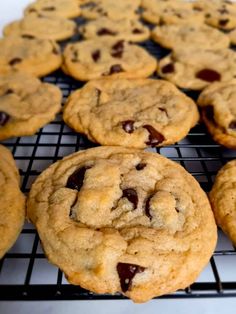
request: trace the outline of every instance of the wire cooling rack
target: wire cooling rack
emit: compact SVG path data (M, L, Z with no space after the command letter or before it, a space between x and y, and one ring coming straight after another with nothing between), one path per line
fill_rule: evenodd
M22 232L14 246L0 262L0 300L33 300L108 299L124 299L120 294L112 295L105 294L99 295L69 284L60 270L48 262L44 254L36 231L30 223L26 223ZM75 151L86 149L95 146L83 136L74 132L63 123L60 113L56 120L42 128L36 135L29 137L14 138L3 142L4 145L11 149L19 168L22 179L22 190L27 194L32 183L40 173L52 163ZM201 123L191 130L187 137L177 144L162 148L149 150L159 153L179 163L197 179L206 193L210 190L217 171L228 161L236 157L236 151L228 150L213 142ZM236 296L236 252L231 243L223 233L219 230L219 238L217 247L209 263L195 283L186 289L161 297L164 298L184 298ZM84 85L64 75L60 70L51 75L44 78L43 81L55 84L62 89L65 100L72 91ZM147 50L158 58L166 54L167 52L154 43L147 42L143 44ZM196 93L190 93L192 97L196 97Z

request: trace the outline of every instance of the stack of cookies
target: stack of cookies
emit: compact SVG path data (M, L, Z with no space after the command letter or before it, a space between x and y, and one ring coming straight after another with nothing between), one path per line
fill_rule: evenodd
M85 134L90 140L104 146L75 153L55 163L43 172L33 184L27 200L27 215L37 228L46 255L50 261L64 271L69 282L98 293L122 293L136 302L144 302L154 297L182 289L194 282L210 258L215 248L217 236L216 225L208 198L195 179L180 166L156 153L144 152L144 148L170 145L184 138L199 119L198 107L194 101L184 93L186 89L202 91L197 102L201 109L203 120L216 141L230 148L236 148L236 110L235 103L236 53L228 47L236 41L236 4L222 0L188 2L183 0L50 0L38 0L24 9L24 17L7 25L3 30L4 38L0 40L0 140L15 136L33 135L40 128L54 119L56 114L61 110L62 94L58 87L41 82L38 78L46 75L60 68L67 75L76 80L88 82L69 96L63 109L63 121L76 132ZM218 224L235 240L236 229L234 209L230 209L226 220L224 207L231 195L235 196L235 162L231 163L219 176L210 195L211 201ZM22 225L23 199L13 175L3 173L1 161L7 153L2 147L0 165L3 181L14 181L14 189L22 203L6 205L16 217L18 228L1 250L2 256L14 241ZM168 55L159 61L139 44L149 38L170 51ZM226 199L222 201L221 186L224 186ZM228 185L224 183L229 172L232 179ZM7 216L2 225L9 231ZM162 78L148 77L157 74Z

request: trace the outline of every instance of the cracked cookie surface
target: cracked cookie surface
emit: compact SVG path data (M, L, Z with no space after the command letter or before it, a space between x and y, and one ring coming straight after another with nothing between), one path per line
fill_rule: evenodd
M0 187L1 185L0 194L0 200L1 204L0 211L1 218L0 227L0 258L2 258L5 254L15 242L23 226L25 218L25 198L19 187L20 182L20 178L19 173L12 155L10 151L2 145L0 145Z
M147 77L155 71L157 64L157 60L152 56L143 48L123 40L118 39L99 38L101 39L88 40L67 45L64 52L64 62L62 67L65 73L72 76L76 79L83 81L86 81L106 76L111 76L114 78L142 78Z
M189 131L197 122L199 117L197 108L195 104L191 99L181 92L171 83L162 80L142 79L144 80L110 79L103 79L87 83L83 88L75 92L70 96L64 109L63 118L66 123L75 130L86 134L90 139L103 145L116 145L129 147L142 148L150 146L163 146L175 143L185 137Z
M0 140L15 136L21 136L32 135L36 133L38 129L54 119L56 114L61 110L61 101L62 97L61 92L57 87L51 84L41 82L36 78L26 74L20 73L0 76Z
M222 83L215 83L206 88L200 95L198 99L198 104L202 110L202 117L208 129L214 140L223 145L229 148L236 149L236 109L235 105L236 99L236 79L228 82Z
M112 293L121 292L136 302L144 302L155 296L162 295L187 286L192 283L209 260L216 243L216 227L208 199L196 180L179 165L157 154L138 150L115 147L100 147L75 153L52 165L39 176L30 191L27 207L28 218L35 224L48 259L62 269L71 283L78 284L82 287L98 293Z
M220 170L217 175L212 189L209 195L212 206L217 223L228 236L232 241L234 246L236 246L236 160L232 160L225 165Z

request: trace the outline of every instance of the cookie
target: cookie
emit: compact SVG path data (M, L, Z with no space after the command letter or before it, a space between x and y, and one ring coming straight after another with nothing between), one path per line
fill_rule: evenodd
M56 114L61 110L61 100L62 98L61 91L54 85L42 82L36 78L24 73L17 73L1 76L0 77L0 140L15 136L19 136L32 135L36 133L38 129L54 119Z
M84 18L91 19L97 19L101 17L106 17L113 20L128 19L137 19L138 17L137 11L140 3L140 0L121 0L117 1L111 0L86 0L80 5L81 13L81 14Z
M197 90L201 90L210 84L217 81L222 82L232 80L236 75L236 53L232 50L226 48L224 49L215 50L191 48L185 49L180 48L175 50L169 55L160 60L158 74L162 77L172 82L182 88Z
M62 62L62 58L59 46L53 41L35 38L25 35L20 36L11 36L1 39L0 40L0 75L21 71L27 73L40 77L48 74L52 72L60 67Z
M45 39L49 39L58 41L63 40L69 38L75 34L77 30L77 26L75 22L63 18L57 17L51 17L39 16L31 14L21 20L13 22L9 24L4 28L3 32L5 36L14 35L20 36L22 35L28 37Z
M204 14L205 22L207 24L218 28L224 30L230 30L236 27L236 3L226 0L216 0L206 1L201 0L199 1L193 2L193 5L196 11L201 12Z
M39 176L30 191L27 207L27 215L37 228L45 253L49 260L63 271L70 282L97 293L112 293L121 292L136 302L144 302L154 297L185 288L195 280L212 255L216 242L216 226L208 199L196 180L179 165L157 154L133 149L113 147L100 147L75 153L52 165Z
M227 34L232 45L236 45L236 29L233 30Z
M215 180L213 187L209 195L210 200L214 213L216 221L219 227L226 233L233 243L234 246L236 246L236 187L235 189L236 183L236 160L232 160L225 165L218 173Z
M164 47L170 49L174 49L188 46L192 47L208 49L220 49L229 47L230 43L228 36L216 29L203 24L204 25L194 25L185 23L187 24L164 25L160 26L156 26L152 31L152 39Z
M157 60L141 47L129 43L123 40L117 39L100 38L100 39L89 40L70 44L65 47L63 69L66 73L79 80L84 81L95 79L105 76L111 76L115 78L140 78L147 77L153 73L157 65Z
M81 12L79 2L76 0L39 0L29 5L28 5L24 12L25 15L32 14L38 14L44 16L53 17L55 16L65 18L74 18L79 16Z
M115 79L103 79L87 83L83 88L74 92L69 98L64 109L63 118L66 124L78 132L84 133L93 141L105 145L123 146L137 148L145 148L149 146L163 146L175 143L185 137L189 131L197 122L199 117L197 108L195 104L191 99L181 92L172 84L163 80L143 79L139 80Z
M205 123L208 129L214 140L223 145L229 148L236 149L236 108L235 104L236 100L236 79L229 82L219 83L215 83L206 88L200 95L198 101L199 106L202 108L202 116Z
M147 22L155 24L177 24L189 22L191 24L202 24L204 21L204 15L200 12L193 9L192 3L178 0L161 1L159 0L142 0L142 6L143 10L142 17Z
M2 258L5 254L15 242L23 226L24 221L25 217L25 198L19 187L20 182L20 178L19 173L12 155L8 149L1 145L0 146L0 187L1 185L0 194L0 200L1 204L0 211L1 218L0 229L0 258Z
M149 28L145 26L137 20L123 19L115 21L110 19L106 17L102 17L96 20L91 21L84 25L80 26L80 32L84 38L88 39L101 38L120 38L124 39L128 41L136 42L140 42L148 39L150 35Z

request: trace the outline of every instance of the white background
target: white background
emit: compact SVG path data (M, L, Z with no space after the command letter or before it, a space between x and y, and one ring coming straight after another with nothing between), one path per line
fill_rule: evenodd
M179 314L195 314L199 313L204 314L221 314L236 313L236 298L213 298L211 299L182 299L178 300L174 299L162 300L154 300L142 305L133 304L131 301L84 301L36 302L0 302L0 314L9 314L13 313L22 314L37 314L45 313L49 314L54 313L60 314L63 313L110 314L114 313L115 314L122 313L127 314L156 313L160 314L164 313L167 314L172 313ZM0 0L0 33L5 24L16 19L19 19L22 15L23 8L32 1L26 0Z

